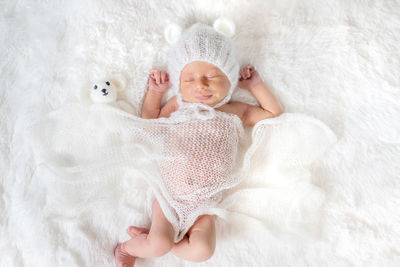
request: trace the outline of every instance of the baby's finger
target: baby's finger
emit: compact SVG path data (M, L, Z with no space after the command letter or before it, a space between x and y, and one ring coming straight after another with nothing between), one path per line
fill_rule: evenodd
M156 69L152 69L150 72L150 78L156 82L157 73L158 73L160 72Z
M150 84L155 84L155 77L154 73L152 73L149 75L148 82Z
M162 70L160 73L160 83L162 84L164 81L164 74Z
M151 75L155 76L153 75L158 72L158 70L154 68L150 70L150 75Z
M159 84L160 82L160 74L161 73L157 72L155 74L156 83Z
M250 76L249 75L247 67L244 71L243 75L244 79L246 79Z
M251 72L252 66L250 65L248 65L246 69L246 73L248 76L249 78L251 76Z
M245 69L242 69L240 72L240 76L244 79L245 75Z
M167 82L166 81L166 72L162 71L161 74L161 83Z

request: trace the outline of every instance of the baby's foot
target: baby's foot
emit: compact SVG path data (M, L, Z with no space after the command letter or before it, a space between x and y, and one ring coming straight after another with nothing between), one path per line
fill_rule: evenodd
M136 259L137 258L133 256L128 253L124 248L123 243L118 243L114 251L115 260L116 260L117 267L133 267Z
M149 233L149 229L140 227L133 226L129 226L127 230L128 235L132 237L132 238L138 235L139 234L144 233L148 234Z

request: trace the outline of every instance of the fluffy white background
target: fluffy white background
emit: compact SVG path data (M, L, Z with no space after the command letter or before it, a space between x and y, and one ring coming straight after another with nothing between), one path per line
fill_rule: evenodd
M123 75L127 80L127 91L120 97L139 107L145 91L148 72L153 67L165 69L168 46L163 37L163 29L167 22L176 22L186 27L197 21L211 24L218 16L224 15L233 19L238 27L235 39L242 65L252 63L282 103L286 112L296 112L311 115L327 124L338 137L338 141L325 155L311 166L311 182L323 192L326 200L318 213L306 213L319 217L312 220L317 228L308 232L315 234L311 242L303 236L294 237L284 221L285 215L269 213L271 224L262 231L250 231L255 225L243 223L242 228L223 228L220 221L218 225L219 237L216 253L210 261L195 266L400 266L400 119L400 51L400 3L396 1L277 1L122 1L4 1L0 3L0 65L1 75L0 114L1 118L0 137L0 266L76 266L94 266L113 266L111 248L116 240L101 240L97 222L81 222L80 228L92 242L92 247L77 247L65 252L63 244L76 237L71 233L60 231L56 223L51 230L41 223L41 212L35 201L26 197L34 168L30 151L24 143L26 128L49 111L77 98L81 87L102 76ZM290 197L297 194L289 185L284 192L269 191L265 199L272 199L271 210L278 211L274 205L296 201ZM137 266L156 266L160 265L191 266L169 254L158 259L138 260ZM124 228L115 235L123 236ZM91 254L80 253L91 249Z

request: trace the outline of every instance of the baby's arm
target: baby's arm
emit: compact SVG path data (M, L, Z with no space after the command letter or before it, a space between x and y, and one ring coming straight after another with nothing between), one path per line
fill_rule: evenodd
M172 112L176 111L178 109L178 105L176 101L176 96L170 98L167 102L162 108L159 115L159 118L163 117L168 118Z
M168 73L161 71L161 72L155 69L151 69L149 77L148 87L143 103L141 113L141 117L145 119L151 119L158 118L161 110L161 104L162 98L164 94L171 86L171 84L169 80Z
M259 103L260 103L261 107L248 105L247 109L245 111L243 117L243 121L245 125L254 125L259 121L268 118L276 117L283 113L283 109L280 103L277 99L263 82L257 72L252 65L248 65L240 71L240 77L238 85L239 87L250 91L255 97Z

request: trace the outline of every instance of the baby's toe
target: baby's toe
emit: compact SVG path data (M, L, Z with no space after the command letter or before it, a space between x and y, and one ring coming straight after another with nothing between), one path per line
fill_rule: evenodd
M133 256L128 253L122 248L122 244L120 243L118 243L114 251L114 254L117 267L133 267L136 259L137 258Z

